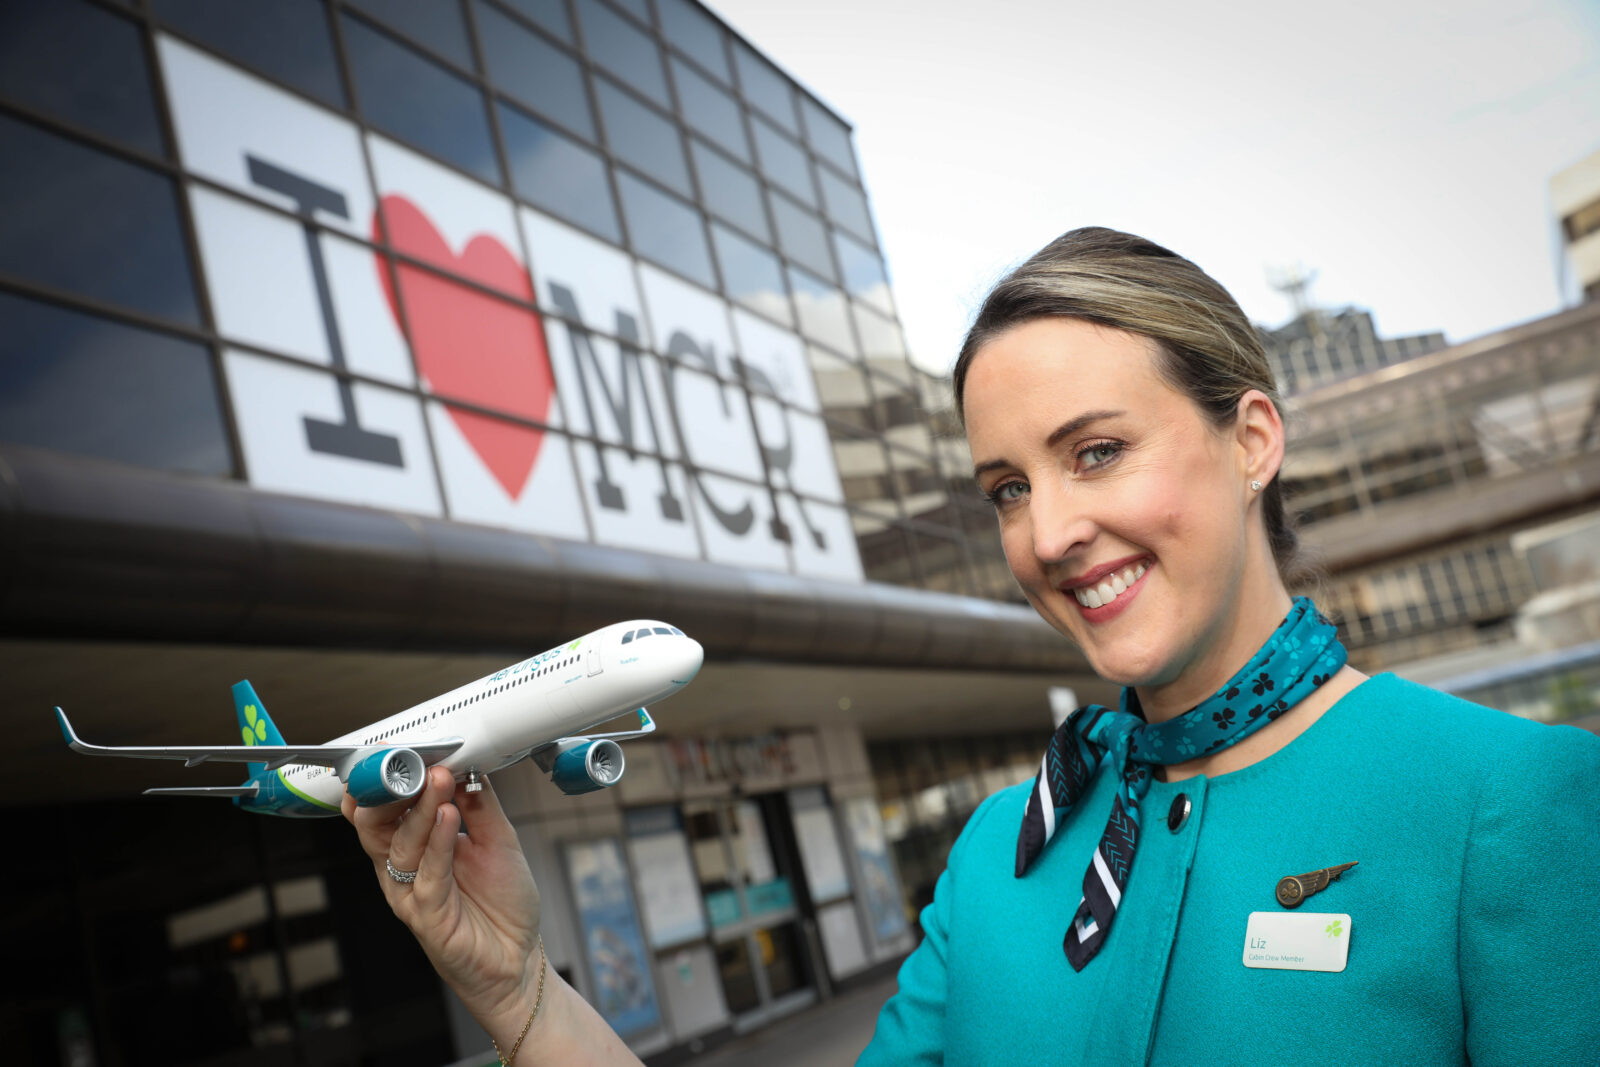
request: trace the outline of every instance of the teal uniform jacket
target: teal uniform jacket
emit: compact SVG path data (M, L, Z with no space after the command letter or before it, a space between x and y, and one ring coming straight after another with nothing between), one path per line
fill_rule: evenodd
M1142 831L1124 898L1103 949L1080 973L1071 970L1061 944L1112 803L1115 776L1103 772L1024 878L1013 877L1017 836L1032 782L995 793L976 811L954 847L922 921L926 939L907 960L858 1067L916 1064L1171 1065L1397 1064L1402 1065L1600 1064L1600 738L1576 728L1540 726L1385 674L1362 683L1282 751L1224 776L1152 784L1142 804ZM1273 895L1278 879L1352 861L1360 863L1300 906L1298 912L1350 914L1348 962L1342 973L1244 967L1247 918L1255 911L1283 912ZM1180 793L1192 803L1188 821L1170 831L1167 816Z

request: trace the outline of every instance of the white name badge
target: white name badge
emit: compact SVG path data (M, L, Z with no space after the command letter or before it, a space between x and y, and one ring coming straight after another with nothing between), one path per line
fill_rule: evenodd
M1249 915L1243 961L1245 967L1258 968L1341 972L1346 968L1352 923L1349 914L1282 912L1254 912Z

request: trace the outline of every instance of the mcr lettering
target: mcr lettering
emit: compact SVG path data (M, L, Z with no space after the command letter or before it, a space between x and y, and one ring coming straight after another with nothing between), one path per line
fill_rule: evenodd
M719 500L707 484L685 432L686 419L708 414L683 399L681 366L696 366L714 377L721 370L715 346L699 342L683 330L673 330L666 343L666 360L658 363L671 441L663 440L662 423L652 403L653 390L646 387L638 324L634 316L615 310L615 362L608 375L587 328L576 295L565 285L554 281L549 286L556 310L565 318L580 407L591 435L601 433L595 402L597 392L631 460L645 444L659 457L674 448L682 453L688 479L717 523L734 536L745 536L755 524L753 493L733 504ZM718 381L715 392L722 416L732 422L734 404L750 405L748 425L765 470L774 487L769 490L771 505L767 531L774 540L789 543L793 534L777 514L776 483L794 487L795 446L787 407L772 404L784 432L781 441L762 441L752 390L776 397L774 381L760 369L730 354L727 361L745 388ZM604 448L593 446L599 473L592 483L596 498L601 507L624 511L629 507L623 488L611 479ZM661 474L656 502L663 520L684 522L684 506L673 491L665 458L657 458ZM825 532L810 522L802 499L794 500L816 548L827 548ZM641 430L648 432L649 441L641 441Z

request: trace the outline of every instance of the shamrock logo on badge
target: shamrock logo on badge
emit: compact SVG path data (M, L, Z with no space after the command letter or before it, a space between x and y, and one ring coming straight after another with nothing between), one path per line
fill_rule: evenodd
M1336 919L1325 927L1325 932L1329 938L1336 938L1342 936L1342 920Z

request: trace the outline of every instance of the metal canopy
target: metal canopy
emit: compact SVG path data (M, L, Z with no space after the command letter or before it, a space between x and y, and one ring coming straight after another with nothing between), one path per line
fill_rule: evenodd
M1082 655L1025 607L881 584L846 584L645 554L388 511L265 493L235 482L162 473L16 446L2 446L0 467L0 636L520 655L626 617L666 617L702 641L710 660L757 659L793 663L1088 674Z

